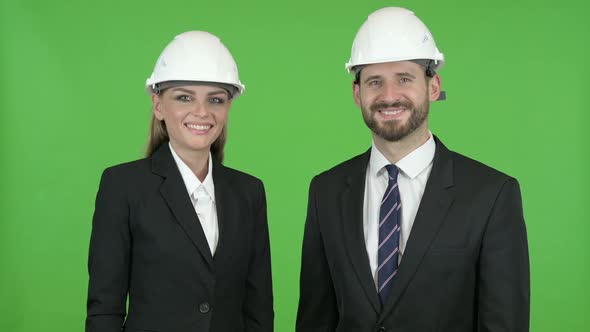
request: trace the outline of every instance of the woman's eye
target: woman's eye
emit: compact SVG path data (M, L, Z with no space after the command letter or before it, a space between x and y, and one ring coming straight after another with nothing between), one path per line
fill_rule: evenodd
M224 99L220 97L211 97L210 99L209 97L209 102L213 104L221 104L225 103L225 99Z
M176 97L176 100L183 102L190 102L192 100L190 96L186 95L180 95Z

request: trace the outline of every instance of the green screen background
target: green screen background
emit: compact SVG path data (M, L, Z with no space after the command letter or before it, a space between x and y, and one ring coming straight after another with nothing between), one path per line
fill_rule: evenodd
M440 73L449 100L432 105L431 129L451 148L512 175L520 181L529 236L531 268L531 331L587 331L590 319L590 243L588 102L589 76L588 6L582 1L353 1L250 1L19 1L1 0L0 5L0 216L0 331L82 331L84 322L87 281L86 261L94 201L101 172L107 166L142 157L150 115L150 101L143 86L162 48L178 33L189 30L208 30L219 36L235 56L247 92L234 103L230 116L226 164L260 177L266 184L272 247L277 332L294 330L301 244L309 180L314 175L369 148L371 138L351 97L351 79L344 69L356 31L369 13L383 6L398 5L410 8L427 23L448 62Z

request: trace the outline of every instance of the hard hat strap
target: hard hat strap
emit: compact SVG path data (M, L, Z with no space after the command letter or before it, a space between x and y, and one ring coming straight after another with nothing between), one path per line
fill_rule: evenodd
M434 69L434 61L432 60L430 60L427 65L425 70L426 76L431 78L435 76L436 74L435 70Z
M353 69L354 73L355 71L355 75L354 84L360 85L360 75L362 70L365 66L363 65L359 65L361 66L355 66Z

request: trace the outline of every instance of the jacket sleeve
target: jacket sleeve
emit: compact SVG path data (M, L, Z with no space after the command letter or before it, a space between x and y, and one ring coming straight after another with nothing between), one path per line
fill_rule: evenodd
M246 331L259 332L273 331L274 318L273 301L270 246L267 216L267 211L265 191L262 182L258 181L258 186L255 213L255 227L253 239L252 251L248 268L248 273L246 283L246 293L245 302L243 308L245 315L245 323Z
M503 185L496 199L484 235L479 259L477 296L478 304L478 331L484 332L503 331L510 331L514 332L529 331L530 287L529 262L527 238L522 208L521 196L518 182L511 177Z
M338 324L339 314L337 308L335 292L323 243L322 235L319 225L317 210L317 177L312 180L310 185L307 215L304 233L300 279L300 293L296 325L296 332L306 332L319 331L326 332L335 331Z
M92 230L90 242L88 264L89 280L87 306L86 332L121 332L126 313L126 302L128 290L131 239L128 222L129 214L128 204L124 194L124 190L107 168L102 176L96 202L92 225Z

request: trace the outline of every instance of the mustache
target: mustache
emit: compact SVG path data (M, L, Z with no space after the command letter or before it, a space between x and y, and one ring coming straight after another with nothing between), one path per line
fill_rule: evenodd
M406 101L397 101L393 103L376 103L370 106L370 110L374 112L378 111L379 109L390 108L397 108L402 107L408 110L413 110L414 106L412 102Z

